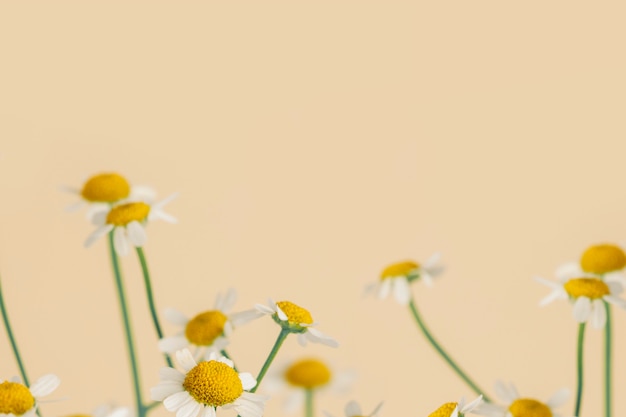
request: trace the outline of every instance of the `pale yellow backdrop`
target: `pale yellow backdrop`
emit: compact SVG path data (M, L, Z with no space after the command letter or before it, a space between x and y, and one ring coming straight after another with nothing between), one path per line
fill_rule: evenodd
M523 395L545 400L562 385L574 390L576 325L565 301L540 309L537 302L550 291L531 279L537 274L551 279L556 266L577 258L589 243L626 242L625 143L626 78L624 2L534 1L287 1L176 2L156 1L4 1L0 6L0 267L8 306L31 378L54 371L63 381L52 397L68 400L44 405L44 417L89 411L106 400L130 405L132 397L120 322L104 240L85 250L81 244L92 229L83 214L63 212L75 197L59 190L63 185L78 187L91 174L116 170L134 183L154 186L161 196L180 192L167 209L181 221L177 225L155 224L149 227L148 255L159 307L175 306L190 315L211 307L216 293L234 286L239 292L238 311L270 298L291 300L310 309L321 330L339 339L340 349L312 346L303 349L289 339L277 361L306 354L322 355L339 368L358 370L359 377L349 394L320 396L317 417L323 408L338 417L350 397L359 400L367 412L384 399L383 416L425 416L442 403L473 396L426 344L404 307L363 296L363 290L387 263L411 257L421 261L441 250L448 269L434 288L414 285L414 295L433 332L491 395L496 378L515 382ZM135 256L122 260L139 348L144 393L155 384L162 359L157 351ZM257 373L279 330L268 318L236 331L231 350L243 370ZM588 330L584 416L601 416L601 331ZM626 414L626 311L615 310L615 415ZM18 374L3 330L0 334L0 379ZM266 416L282 415L280 395L268 403ZM572 398L559 412L572 414Z

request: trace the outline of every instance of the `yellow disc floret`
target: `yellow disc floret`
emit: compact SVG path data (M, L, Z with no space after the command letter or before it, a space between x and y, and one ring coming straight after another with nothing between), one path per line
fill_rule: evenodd
M130 193L130 185L124 177L114 173L104 173L92 177L82 186L81 195L85 200L92 202L99 202L112 203L128 197Z
M192 343L199 346L210 346L215 340L219 336L223 333L227 317L220 311L214 310L201 313L196 316L187 323L185 331L186 338Z
M292 364L285 372L284 377L291 385L309 389L322 386L328 383L331 378L331 371L324 363L316 359L303 359Z
M596 274L602 274L623 269L626 265L626 255L620 247L610 244L593 245L585 251L581 257L580 264L583 271Z
M564 284L564 288L569 295L574 298L585 297L592 299L598 299L610 294L610 290L607 284L602 280L595 278L578 278L574 279L571 279Z
M456 408L458 404L455 402L449 402L451 403L446 403L433 412L434 413L429 414L429 417L450 417Z
M235 370L226 364L218 361L210 360L212 361L202 362L197 365L188 372L183 383L184 389L199 403L215 407L230 404L240 397L243 392L243 387L239 376Z
M513 417L551 417L553 416L552 412L548 406L541 402L531 399L523 398L519 398L512 403L509 407L509 411Z
M288 301L283 301L275 303L285 314L289 323L298 325L299 324L312 324L313 320L311 315L309 311L295 304Z
M420 266L419 264L412 261L403 261L405 262L400 262L387 266L381 273L381 280L397 277L405 277L409 275L419 268Z
M8 414L21 415L33 408L35 404L35 400L30 391L24 384L6 381L0 384L0 414Z
M133 203L129 203L117 206L111 209L108 214L105 223L116 226L125 226L133 221L137 221L141 222L147 219L150 210L150 206L142 202L137 202Z

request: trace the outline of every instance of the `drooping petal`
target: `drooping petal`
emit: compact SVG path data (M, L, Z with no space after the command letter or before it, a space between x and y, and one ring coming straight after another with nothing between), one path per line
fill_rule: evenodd
M197 364L191 352L187 348L176 352L176 356L177 360L186 373L187 372L197 366Z
M411 296L411 292L409 284L407 279L403 278L397 278L393 280L393 290L396 301L402 305L406 305L409 303Z
M249 390L256 386L257 382L255 378L249 373L239 373L239 377L241 381L244 390Z
M97 240L108 233L113 229L113 225L104 225L106 226L99 227L93 232L87 238L84 243L84 247L89 247Z
M594 328L599 329L604 328L606 321L606 310L603 301L600 299L596 299L592 301L591 310L591 324Z
M570 395L570 393L569 389L565 388L561 388L547 400L546 404L551 408L556 408L564 404L568 399Z
M309 327L306 333L305 333L310 341L323 344L332 347L338 347L339 343L333 338L312 327Z
M118 226L114 229L113 233L114 241L114 247L117 254L121 256L126 256L130 251L129 243L127 239L126 232L126 228Z
M391 287L392 283L391 284L391 279L387 278L388 279L385 279L380 282L378 294L378 298L381 299L387 298L387 297L391 291Z
M580 323L586 322L588 320L591 313L591 302L589 298L581 296L575 302L573 308L573 316L576 321Z
M144 246L147 240L147 236L144 227L137 221L131 221L126 227L129 242L136 247L140 247Z
M36 398L48 395L56 389L60 384L60 379L56 375L52 374L48 374L41 377L31 385L30 390L32 395Z

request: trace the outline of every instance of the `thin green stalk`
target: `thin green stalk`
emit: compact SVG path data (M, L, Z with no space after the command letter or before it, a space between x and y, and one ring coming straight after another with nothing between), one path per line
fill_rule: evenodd
M433 347L448 364L467 385L478 395L482 395L485 402L491 402L491 399L486 395L484 391L477 386L473 381L454 361L444 350L432 335L426 326L418 311L413 299L411 299L409 306L413 316L422 332Z
M256 379L257 383L249 392L255 393L258 388L263 378L268 370L278 351L284 341L290 332L288 329L282 328L272 349Z
M137 417L145 417L146 411L142 398L137 360L131 326L129 317L129 313L117 254L116 254L114 246L113 231L108 234L109 240L109 250L119 301L122 317L127 347L131 368L137 413Z
M26 373L25 367L21 358L15 337L14 336L10 323L5 305L2 289L1 282L0 283L0 308L2 315L4 323L11 345L14 355L20 371L21 376L23 381L26 386L30 386L29 380Z
M312 388L308 388L306 389L305 390L305 417L313 417L314 413L314 406L313 395L314 393Z
M580 410L582 398L583 386L583 352L585 325L587 324L583 322L579 324L578 336L577 343L577 389L575 407L573 416L579 417Z
M163 335L156 310L152 288L150 275L146 259L142 247L136 247L137 254L140 261L141 266L143 274L148 302L149 307L154 327L158 338L160 341L163 337ZM168 366L173 368L174 366L172 360L168 354L164 354L165 360Z
M606 315L605 340L605 379L604 383L605 387L605 417L612 417L612 332L611 309L609 304L605 301Z

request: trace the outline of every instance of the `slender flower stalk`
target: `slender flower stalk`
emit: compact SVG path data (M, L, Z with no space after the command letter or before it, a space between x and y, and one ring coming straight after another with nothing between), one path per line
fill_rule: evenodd
M612 417L612 368L611 370L612 362L612 331L611 308L609 304L605 301L604 303L606 310L605 344L605 379L604 383L605 387L605 417Z
M586 323L579 323L579 327L577 343L577 387L575 407L573 416L579 417L580 410L582 398L583 386L583 353L584 337L585 327Z
M305 417L313 417L314 413L314 390L311 388L306 388L305 391Z
M158 340L163 339L163 334L156 310L152 288L151 279L145 255L142 247L136 247L136 250L141 266L145 284L148 303L154 327L157 334ZM169 355L166 352L164 355L167 366L174 368L173 363Z
M29 379L28 379L24 365L20 355L16 340L12 331L6 308L2 291L1 280L0 281L0 308L2 315L5 327L8 335L14 355L20 371L21 376L23 381L26 386L30 386Z
M413 316L424 335L433 347L448 364L457 374L476 394L481 395L485 402L491 402L491 399L486 395L484 390L480 389L476 383L467 375L445 351L432 335L426 326L418 311L413 298L410 298L409 306Z
M122 316L128 352L131 368L137 413L137 417L145 417L147 411L144 405L141 392L138 365L131 326L129 317L129 313L120 269L118 256L115 250L113 232L109 232L109 249L111 260Z
M252 393L256 392L263 378L267 372L270 366L282 344L290 332L289 329L282 328L272 349L263 366L256 379L256 385L249 391Z

